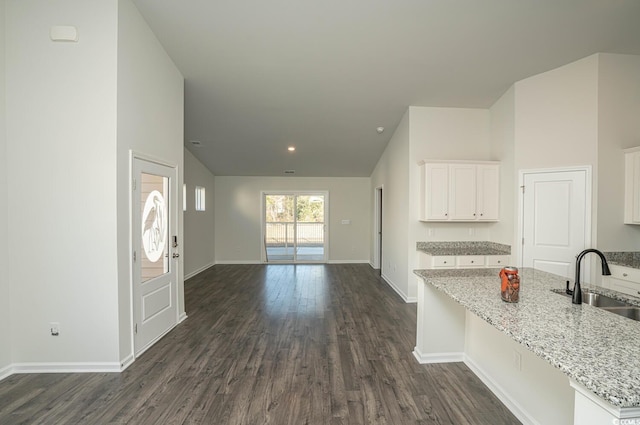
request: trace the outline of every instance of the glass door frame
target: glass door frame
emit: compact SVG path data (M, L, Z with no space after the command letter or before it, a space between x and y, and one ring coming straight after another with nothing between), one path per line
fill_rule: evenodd
M261 259L263 263L276 264L285 264L326 263L329 257L329 192L325 190L269 190L261 191L261 237L260 241L261 251ZM297 247L297 216L295 209L295 201L294 204L294 252L292 260L269 260L267 255L266 236L266 197L275 195L294 196L311 196L315 195L324 197L323 249L323 259L319 260L298 260L296 251Z

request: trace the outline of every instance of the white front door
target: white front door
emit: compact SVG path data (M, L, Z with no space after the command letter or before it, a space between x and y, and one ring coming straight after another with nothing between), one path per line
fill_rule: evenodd
M133 188L132 211L133 241L133 290L134 350L136 355L141 354L178 323L177 287L177 269L176 234L177 224L176 169L156 163L134 158L133 167Z
M589 170L585 168L563 171L535 172L523 172L522 177L523 187L522 218L522 265L553 273L573 279L575 272L575 260L577 255L588 246L590 230L590 209L591 197L589 179Z

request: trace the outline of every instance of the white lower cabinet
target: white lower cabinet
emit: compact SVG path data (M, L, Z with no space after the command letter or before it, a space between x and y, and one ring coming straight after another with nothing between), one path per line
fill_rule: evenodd
M487 263L485 263L487 267L504 267L509 265L510 263L510 255L488 255L490 256L485 256L486 262Z
M456 256L456 268L466 268L485 267L485 256L479 255L473 256Z
M510 255L470 255L448 256L435 256L423 252L419 252L419 268L424 269L443 269L466 268L500 268L509 265L510 261Z
M633 296L640 297L640 269L633 268L615 265L610 265L611 276L603 276L603 286L607 288Z

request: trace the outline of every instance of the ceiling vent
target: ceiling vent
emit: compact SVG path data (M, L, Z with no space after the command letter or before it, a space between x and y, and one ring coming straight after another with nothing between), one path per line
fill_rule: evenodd
M202 145L202 143L201 142L196 140L191 140L193 141L190 141L193 146L197 147L201 147Z
M284 174L295 174L295 170L284 170Z

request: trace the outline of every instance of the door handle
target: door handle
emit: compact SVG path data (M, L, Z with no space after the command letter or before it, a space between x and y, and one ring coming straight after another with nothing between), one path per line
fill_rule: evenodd
M172 256L173 258L177 258L181 255L177 253L173 253Z

